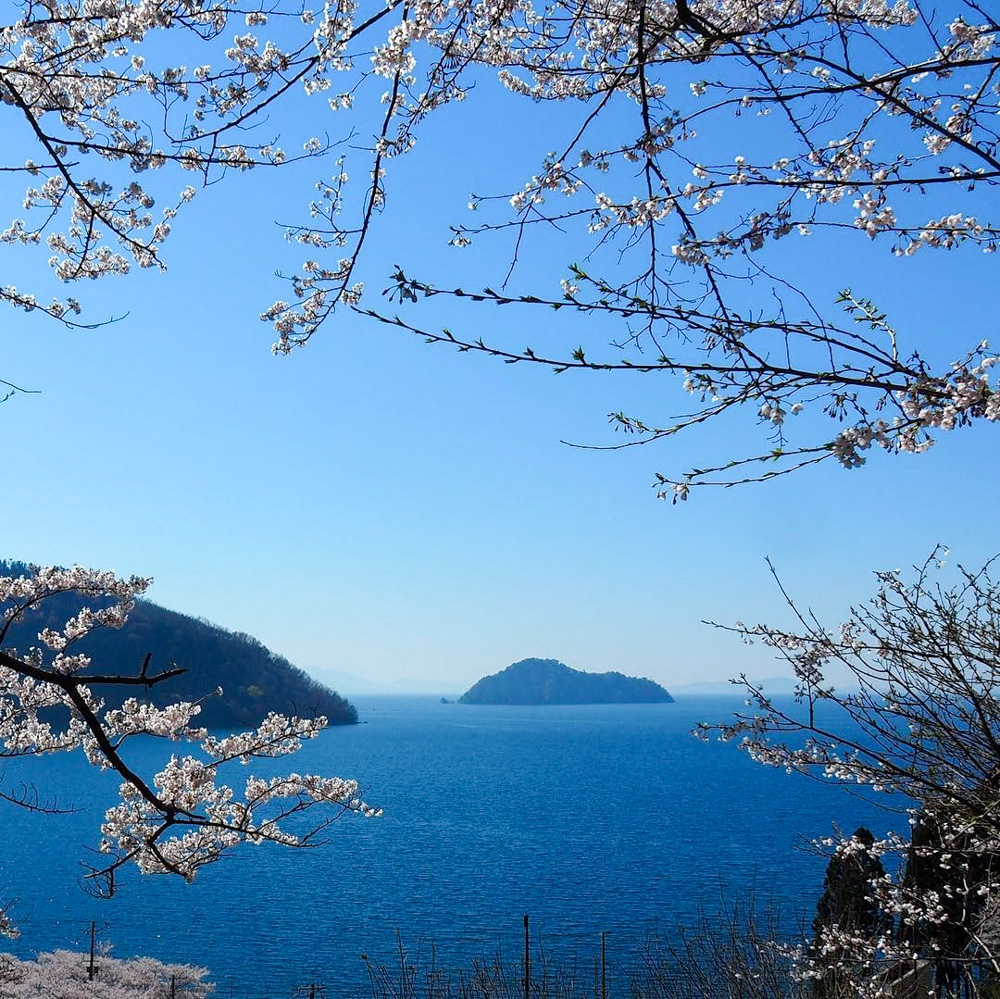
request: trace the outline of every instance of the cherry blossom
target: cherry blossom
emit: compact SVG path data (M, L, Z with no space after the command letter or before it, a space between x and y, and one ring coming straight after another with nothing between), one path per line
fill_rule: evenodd
M53 952L38 954L33 961L20 960L10 955L0 955L0 993L7 999L29 999L40 995L71 999L165 999L179 994L194 999L205 999L214 989L206 980L207 969L185 964L165 964L150 958L117 959L102 951L91 960L88 954L58 950Z
M899 331L876 304L877 288L798 288L793 243L861 239L902 260L932 251L993 254L1000 234L989 208L1000 170L997 152L999 24L981 4L953 0L936 7L919 0L627 0L479 3L468 0L341 0L316 8L292 2L47 0L18 6L0 30L0 94L11 142L4 173L24 180L23 207L0 225L0 242L47 248L54 273L66 284L165 265L170 235L191 214L196 187L248 169L279 169L299 158L320 157L343 138L351 147L303 197L306 218L285 234L308 253L285 296L262 309L281 355L305 344L339 308L437 342L554 368L673 373L689 387L692 412L678 420L609 413L624 446L668 439L733 410L760 421L763 447L655 481L660 496L678 499L696 485L765 480L825 460L858 469L872 449L919 454L946 433L997 415L997 389L980 331L949 333L951 364L925 359L920 347L938 339L912 319ZM559 104L564 125L545 137L528 175L497 173L496 190L469 196L470 218L442 219L442 241L467 254L487 239L500 244L501 275L492 275L495 252L486 262L485 289L463 290L445 277L411 273L421 262L379 258L398 239L371 240L390 195L423 197L394 174L394 160L419 144L427 118L462 101L474 126L478 96L492 89L506 101ZM462 308L476 303L562 311L579 319L579 351L546 351L483 341ZM567 255L546 275L520 275L517 252L539 231L566 233ZM16 308L80 325L79 297L44 301L30 291L5 285L0 297ZM464 129L456 128L440 154L459 165L473 162ZM445 332L417 309L428 297L456 315ZM377 274L400 313L391 313L361 280L361 270ZM794 423L759 416L763 406L802 417ZM607 326L619 329L608 350Z
M225 764L291 755L324 730L327 719L270 715L253 731L219 736L195 725L201 704L182 701L161 709L150 704L142 694L184 671L180 666L151 673L149 654L133 676L107 675L74 645L97 628L121 628L136 598L146 590L151 580L76 567L67 569L44 567L0 579L0 755L21 757L80 750L97 770L113 772L120 780L119 803L107 809L100 827L99 851L103 859L89 866L88 880L96 893L114 893L119 870L132 863L145 873L172 873L191 881L201 868L238 844L271 842L294 847L313 845L333 820L348 812L370 817L381 814L362 800L356 780L292 773L268 779L247 776L241 792L220 778ZM9 648L8 635L14 623L26 620L45 600L69 592L94 603L71 616L60 629L42 628L36 646L19 650ZM187 743L194 751L188 755L171 754L151 781L144 778L129 764L130 740L140 735ZM100 693L124 687L137 691L116 707L106 709ZM0 797L14 804L46 811L47 805L21 795L0 791ZM295 823L294 832L285 827L286 819L320 807L323 817ZM0 932L11 936L17 931L6 911L0 913ZM52 721L51 707L64 708L69 720Z
M700 725L701 734L736 740L759 763L850 785L887 807L891 832L872 842L833 835L817 845L843 857L865 851L875 858L897 858L867 889L893 928L877 935L851 934L831 925L811 944L790 952L802 979L821 978L833 954L856 997L883 995L888 969L927 960L936 968L937 984L949 995L977 995L980 969L999 972L997 858L1000 854L1000 704L994 695L1000 680L1000 605L993 561L973 572L957 568L947 581L943 550L938 550L909 577L897 570L877 573L878 590L870 602L855 608L841 629L832 632L788 600L797 626L787 629L739 623L731 628L747 642L764 644L791 665L797 678L795 705L788 705L742 677L749 709L729 723ZM830 678L839 673L848 677L843 692Z
M279 335L273 349L282 355L306 343L340 307L436 342L554 368L678 373L697 402L691 415L663 425L619 411L609 416L628 446L665 439L736 408L761 413L766 449L678 476L657 475L659 496L686 499L692 486L763 480L829 459L857 469L870 449L918 454L942 433L995 416L997 385L984 365L992 356L987 345L956 344L953 366L935 371L918 353L920 330L898 333L870 299L846 290L826 303L800 295L794 274L774 270L774 260L795 260L776 244L852 229L900 258L931 249L994 251L999 231L985 216L996 179L997 25L979 6L956 3L937 9L912 0L892 2L698 0L657 5L638 0L537 5L523 0L497 8L454 3L405 6L372 58L376 74L391 81L381 133L372 150L374 183L351 199L342 185L330 185L289 237L311 248L353 250L333 264L312 259L291 282L294 301L279 301L262 314ZM443 103L470 98L492 71L514 97L564 103L566 142L539 157L542 169L487 197L473 195L469 206L481 219L451 226L450 246L464 248L509 234L513 261L504 275L504 291L456 288L395 267L387 292L401 310L393 315L369 299L354 275L371 226L386 197L385 162L418 142L421 121ZM506 346L501 333L489 342L462 330L460 306L475 303L573 311L585 336L594 314L621 325L617 357L603 342L565 354ZM515 292L517 249L538 229L552 225L569 233L575 257L595 262L586 272L574 264L551 276L560 289L551 296ZM459 318L443 331L420 318L415 306L429 298L452 303ZM724 155L720 138L732 130L754 147ZM927 220L926 192L956 207ZM752 136L738 120L768 118ZM782 417L803 414L793 431ZM836 431L824 430L824 416L836 421Z

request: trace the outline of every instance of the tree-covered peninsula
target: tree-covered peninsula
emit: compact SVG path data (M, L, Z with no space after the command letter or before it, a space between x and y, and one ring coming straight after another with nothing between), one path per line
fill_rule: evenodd
M180 701L202 701L197 723L212 729L233 729L257 726L270 712L311 717L323 714L332 725L357 723L357 712L353 705L248 634L232 632L207 621L172 611L145 600L137 600L123 627L99 627L80 639L73 648L91 657L94 671L131 677L139 672L146 655L150 653L149 674L179 666L185 672L146 690L142 696L159 709ZM57 629L86 605L97 608L108 601L86 600L74 591L52 595L10 626L4 643L23 654L39 644L39 633L48 628ZM131 686L109 687L100 692L108 708L137 692ZM0 562L0 570L14 575L31 570L22 562Z
M673 698L665 688L649 679L626 676L618 672L592 673L576 670L554 659L529 658L513 664L500 672L481 679L459 699L459 703L471 704L516 705L673 702Z

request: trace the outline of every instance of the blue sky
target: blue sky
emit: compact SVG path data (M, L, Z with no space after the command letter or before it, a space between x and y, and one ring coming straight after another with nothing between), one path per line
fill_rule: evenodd
M693 463L734 455L742 442L765 439L749 415L661 445L611 452L574 449L559 442L611 443L605 415L620 408L653 416L682 412L689 403L677 382L661 377L562 375L437 348L345 313L289 358L271 357L272 332L257 314L285 291L273 272L293 270L303 253L284 244L274 222L301 219L311 180L333 166L329 160L234 177L198 194L167 243L167 274L139 273L74 289L91 319L128 315L95 331L69 331L42 317L6 313L3 377L41 392L4 403L6 556L44 563L78 563L155 577L152 600L253 635L318 677L338 669L379 682L418 681L450 693L527 655L558 658L577 668L645 675L671 686L748 670L761 676L783 671L763 653L701 623L783 619L786 615L764 560L770 556L791 593L833 621L871 593L871 571L921 562L938 541L951 545L954 560L973 565L996 553L994 445L990 427L954 432L924 457L874 456L860 472L825 467L763 486L697 492L687 504L659 503L651 486L654 472L682 473ZM417 262L433 278L465 282L478 266L503 269L504 250L488 246L459 252L445 246L448 223L461 219L469 195L518 185L536 149L558 108L526 122L517 105L486 101L492 118L449 111L408 161L390 165L390 206L373 235L367 277L373 291L395 262ZM853 239L794 247L801 280L826 302L846 283L877 297L900 325L921 329L921 345L948 357L991 331L987 297L994 260L973 252L896 261L884 246ZM575 331L546 329L543 316L471 312L486 333L537 346ZM51 288L42 255L1 248L6 280L34 289ZM566 246L557 241L526 256L526 269Z

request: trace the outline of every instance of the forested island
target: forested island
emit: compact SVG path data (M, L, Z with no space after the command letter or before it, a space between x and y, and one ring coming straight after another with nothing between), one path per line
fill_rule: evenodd
M357 712L353 705L248 634L232 632L207 621L171 611L146 600L138 600L122 629L103 628L92 632L73 645L75 650L91 656L95 673L136 676L147 653L151 653L150 674L178 665L187 672L148 689L148 699L159 708L181 701L203 701L198 723L209 728L233 729L256 726L271 712L304 716L325 715L332 725L357 723ZM6 636L5 647L23 654L38 643L38 633L45 628L59 629L84 606L100 607L101 601L85 601L72 592L50 596L22 620L14 622ZM30 572L30 567L20 562L0 562L0 571L11 576ZM105 687L100 692L108 707L115 707L115 687ZM136 694L135 688L121 687L119 700Z
M554 659L529 658L513 664L500 672L483 678L459 698L459 703L471 704L514 705L631 703L668 703L674 700L665 688L649 679L624 676L621 672L592 673L576 670Z

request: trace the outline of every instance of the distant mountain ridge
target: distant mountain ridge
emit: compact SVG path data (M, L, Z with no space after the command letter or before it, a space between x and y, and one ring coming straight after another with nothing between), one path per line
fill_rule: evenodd
M740 681L727 680L713 681L699 681L672 686L676 694L723 695L745 696L745 688ZM763 689L769 694L793 694L797 683L794 677L775 676L752 681L754 685Z
M649 679L626 676L618 672L592 673L576 670L554 659L529 658L515 663L498 673L481 679L459 698L459 703L502 705L583 704L614 703L668 703L674 700L665 688Z
M208 727L230 729L256 726L272 711L303 716L325 715L332 725L357 723L357 711L351 703L247 634L231 632L207 621L171 611L145 600L138 600L123 629L99 629L74 644L74 649L91 656L95 673L137 675L146 654L151 653L150 674L178 665L188 671L144 692L139 688L101 688L101 695L109 708L119 705L126 696L146 697L159 708L180 701L204 700L195 723ZM38 643L37 634L46 627L59 628L84 605L94 606L98 603L67 593L50 597L10 629L6 643L23 653ZM22 575L31 571L24 563L0 561L0 575ZM222 695L212 694L220 686Z

